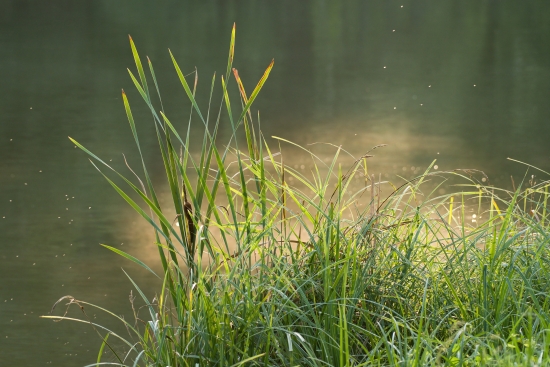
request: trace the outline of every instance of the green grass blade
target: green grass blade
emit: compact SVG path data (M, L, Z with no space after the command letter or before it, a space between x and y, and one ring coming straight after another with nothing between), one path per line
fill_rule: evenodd
M129 34L129 38L132 52L134 59L138 72L139 75L148 100L150 100L150 97L147 82L142 64L138 53L133 40L131 36Z
M188 97L204 125L206 125L206 120L204 119L191 90L182 72L171 51L169 51L172 61L178 76L183 87Z
M160 277L151 269L144 263L138 259L127 253L116 248L103 244L100 245L112 251L129 260L139 265L149 271L158 278L160 279Z

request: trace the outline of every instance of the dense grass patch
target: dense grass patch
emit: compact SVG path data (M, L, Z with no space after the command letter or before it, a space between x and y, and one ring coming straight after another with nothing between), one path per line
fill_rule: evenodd
M148 60L149 80L132 40L131 45L138 74L129 73L152 114L174 207L162 209L144 162L141 177L123 176L76 141L72 141L91 156L94 163L117 192L154 228L162 270L163 287L152 301L134 284L147 312L135 315L141 322L135 323L119 318L129 331L128 338L93 325L104 341L97 363L124 366L402 366L545 365L550 351L550 307L549 302L550 256L547 212L548 182L530 183L511 192L481 185L466 172L431 173L429 168L423 175L396 188L367 172L368 153L356 159L352 165L340 166L340 147L328 164L310 152L314 168L308 175L284 165L283 157L271 151L250 108L272 69L272 62L250 95L232 66L235 34L233 29L227 69L220 82L212 77L209 107L203 111L195 101L196 82L190 85L172 56L174 67L192 107L190 123L204 127L204 136L198 147L190 145L189 130L182 136L152 99L161 101L153 66ZM458 178L462 184L451 195L435 196L432 192L448 177ZM234 131L231 141L222 146L215 141L223 114ZM128 98L123 94L124 106L141 157L141 149ZM237 106L229 101L228 82L236 82L241 98ZM134 256L109 247L120 255L154 272ZM86 307L99 307L66 296L60 300ZM222 99L219 103L211 98L221 83ZM130 187L129 193L118 187L120 179ZM390 195L380 196L381 185L388 191ZM357 175L365 185L352 183ZM280 138L280 144L293 144Z

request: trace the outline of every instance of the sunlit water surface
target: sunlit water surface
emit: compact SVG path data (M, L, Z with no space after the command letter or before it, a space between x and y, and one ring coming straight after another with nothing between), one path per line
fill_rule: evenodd
M152 299L159 283L152 276L99 246L100 242L126 250L158 268L150 229L109 186L67 136L73 137L117 168L126 172L121 153L137 168L136 151L122 105L120 89L126 89L133 107L147 163L158 185L165 184L151 121L125 69L133 64L126 34L132 34L142 55L148 55L155 64L168 116L184 130L190 108L173 70L167 51L170 47L186 74L199 69L199 103L205 106L212 73L224 71L231 25L238 23L235 64L250 91L273 57L276 66L253 108L261 111L263 132L266 137L277 136L305 145L324 142L340 145L353 156L360 156L376 144L389 144L369 159L369 171L398 183L423 171L436 158L438 169L473 168L483 170L495 184L509 185L510 174L520 181L526 167L506 160L509 156L549 170L550 138L550 2L540 0L531 2L486 0L420 1L200 1L10 1L0 2L0 365L75 366L93 362L101 341L88 325L67 322L55 323L40 318L60 296L68 295L100 305L132 319L128 296L132 287L120 267L124 268ZM309 156L283 142L286 164L306 173L312 168ZM333 146L319 144L311 146L324 161L336 152ZM118 324L87 308L90 318L111 327ZM228 138L230 127L224 119L219 141ZM162 199L169 200L166 190L158 188ZM275 151L279 150L277 140L268 139ZM345 163L354 159L343 153Z

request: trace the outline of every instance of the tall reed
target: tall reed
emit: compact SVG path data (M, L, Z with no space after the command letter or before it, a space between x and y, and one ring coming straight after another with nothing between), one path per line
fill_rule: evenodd
M391 187L367 172L368 152L343 169L340 165L341 147L328 164L305 148L278 137L279 144L292 144L312 156L311 176L285 165L283 158L270 148L251 107L273 68L272 62L249 95L233 65L235 38L233 26L226 72L220 79L212 77L208 108L202 111L195 99L197 80L190 84L170 52L174 68L193 109L186 134L182 135L151 97L155 94L162 101L152 63L147 59L148 77L131 37L130 43L138 74L128 73L152 115L173 207L162 208L145 162L127 95L122 93L126 113L144 170L139 177L125 177L71 137L71 141L91 157L92 162L114 189L153 227L162 268L163 287L151 301L129 276L149 313L134 317L148 321L140 327L96 305L65 296L60 301L101 309L119 320L128 330L131 337L123 337L83 317L80 321L91 324L104 340L95 365L142 366L401 366L544 365L550 352L549 309L550 254L547 211L548 181L511 192L483 186L461 171L433 174L430 167L422 175L381 197L380 186ZM446 175L459 178L463 183L451 195L436 196L433 182ZM223 113L230 122L232 137L223 147L216 141ZM190 123L203 127L201 146L191 146ZM240 94L239 105L231 104L227 85L234 79ZM106 247L157 275L142 261L116 248ZM217 109L213 97L217 82L221 85L222 99ZM130 189L121 189L109 175L121 178ZM359 189L351 182L358 175L366 181ZM477 208L477 221L473 223L467 207ZM73 319L67 316L45 316L54 319ZM142 202L136 203L130 193L136 193ZM175 211L175 219L167 214Z

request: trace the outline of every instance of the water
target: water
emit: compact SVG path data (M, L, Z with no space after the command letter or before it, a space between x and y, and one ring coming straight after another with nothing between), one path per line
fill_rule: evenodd
M55 300L67 294L100 305L132 319L128 296L132 286L119 268L123 267L153 298L158 282L144 271L99 246L101 242L124 249L158 267L148 227L131 211L67 138L71 136L120 169L124 169L121 153L125 153L134 166L137 157L120 98L120 87L128 91L152 174L162 183L163 178L150 121L124 68L133 66L126 34L131 34L143 56L148 54L155 64L169 116L182 127L188 117L188 104L170 63L167 48L171 48L186 74L198 66L200 103L204 103L213 71L224 72L231 24L237 23L236 65L249 91L274 57L276 66L254 107L261 110L264 135L275 135L301 143L334 142L358 157L376 144L389 143L370 160L371 170L397 182L396 173L409 177L437 159L438 169L475 168L485 171L493 182L508 185L510 174L520 180L526 168L506 160L509 156L549 170L550 103L550 4L546 1L521 2L481 1L280 1L276 2L180 1L57 1L39 2L6 0L0 3L0 271L0 360L10 365L80 365L93 362L101 341L89 326L68 322L54 323L37 317L48 313ZM289 164L307 170L310 162L306 156L283 144ZM117 325L86 306L88 316L108 325ZM321 157L327 158L334 150L327 146L315 145ZM70 315L81 316L77 308Z

